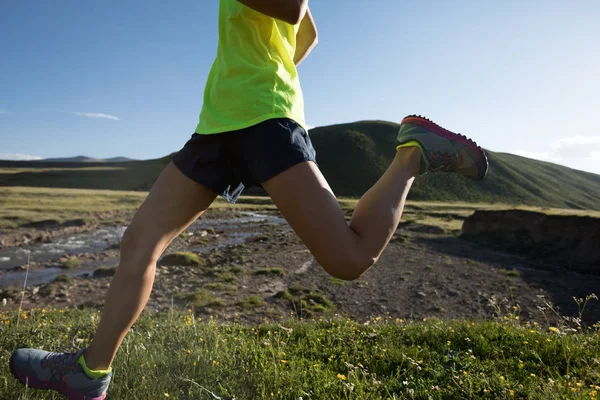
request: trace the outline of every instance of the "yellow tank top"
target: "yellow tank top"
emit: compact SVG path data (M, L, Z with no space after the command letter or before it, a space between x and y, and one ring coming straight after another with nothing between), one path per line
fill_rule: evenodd
M247 7L236 0L220 0L219 15L219 37L217 55L209 75L204 94L204 101L196 131L200 134L212 134L241 129L252 126L269 119L287 117L305 127L303 95L294 61L298 25L294 25L266 16Z

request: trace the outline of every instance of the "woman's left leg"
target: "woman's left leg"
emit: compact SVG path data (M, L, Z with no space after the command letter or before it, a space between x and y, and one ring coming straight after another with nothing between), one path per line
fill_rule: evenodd
M330 187L315 163L305 162L298 164L270 179L262 184L282 214L325 270L330 274L338 278L348 280L357 279L377 261L399 224L407 195L421 164L421 151L416 147L405 147L398 150L389 168L370 190L362 197L356 207L349 225L346 221L341 208Z

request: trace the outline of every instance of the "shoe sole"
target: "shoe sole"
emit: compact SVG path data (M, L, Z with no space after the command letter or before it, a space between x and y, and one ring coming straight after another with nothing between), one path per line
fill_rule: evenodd
M418 125L438 135L450 140L457 142L476 154L479 158L480 161L485 168L483 174L477 177L477 181L483 179L487 174L489 167L487 156L480 146L475 142L464 135L452 132L438 125L426 118L418 115L409 115L402 120L401 125L407 123Z
M29 386L30 388L46 390L50 389L58 392L64 395L70 400L104 400L106 397L106 393L98 397L89 397L76 392L61 382L46 382L38 380L34 378L22 376L15 368L14 364L14 352L9 361L9 368L14 377L24 385Z

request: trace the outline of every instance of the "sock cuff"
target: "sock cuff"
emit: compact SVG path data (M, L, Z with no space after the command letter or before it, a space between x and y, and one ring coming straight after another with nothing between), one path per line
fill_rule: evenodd
M401 148L408 147L416 147L420 149L422 154L424 154L423 148L422 147L420 143L414 140L410 140L410 141L404 143L397 146L396 148L397 150Z
M85 375L92 379L97 379L105 376L109 373L110 373L112 369L110 368L107 370L90 370L87 366L85 362L84 355L82 354L78 359L77 361L79 365L83 368Z

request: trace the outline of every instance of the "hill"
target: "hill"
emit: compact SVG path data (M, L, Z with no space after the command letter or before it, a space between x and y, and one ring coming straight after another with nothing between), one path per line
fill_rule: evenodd
M451 174L432 174L421 177L415 181L409 199L417 200L461 201L474 202L496 202L581 209L600 209L600 175L585 172L554 164L505 153L497 153L486 150L490 165L488 176L482 182L474 182L462 177ZM363 121L353 123L314 128L309 133L314 146L317 150L317 160L325 176L329 181L337 195L350 196L359 196L367 190L385 170L394 156L395 141L399 125L394 123L381 121Z
M417 179L409 196L411 200L485 202L581 209L600 210L600 175L580 171L558 165L509 154L488 151L490 170L486 180L476 183L462 177L446 174L430 174ZM393 157L398 124L382 121L363 121L352 123L315 128L310 131L310 136L317 153L317 162L337 195L355 197L362 195L385 171ZM38 161L0 161L0 186L26 186L124 190L148 190L162 169L168 164L171 155L160 159L131 162L82 162L78 163L42 160Z
M105 159L100 159L91 157L83 156L75 156L77 157L61 158L51 158L39 160L33 160L36 162L70 162L79 163L83 162L87 163L94 162L123 162L136 161L126 157L116 157Z

